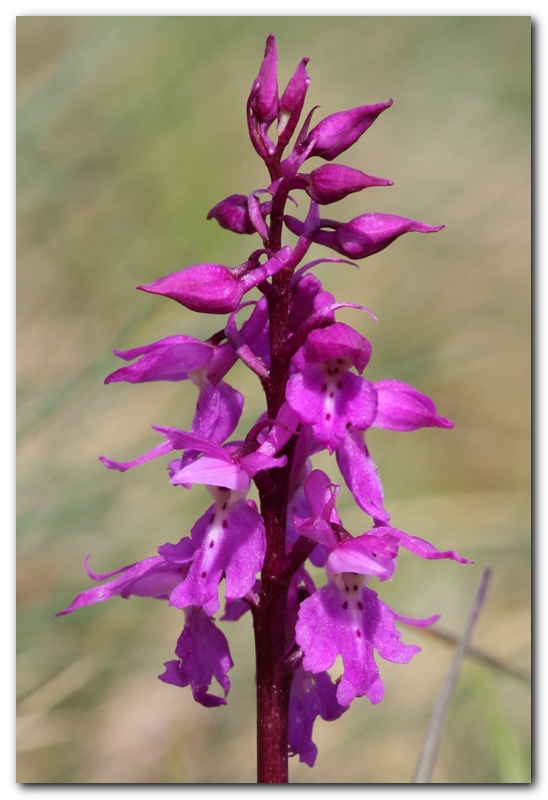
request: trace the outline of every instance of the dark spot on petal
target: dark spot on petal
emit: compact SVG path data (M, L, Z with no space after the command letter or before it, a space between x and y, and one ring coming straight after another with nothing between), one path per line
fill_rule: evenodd
M363 605L361 601L359 601L357 605L360 610L363 610Z
M227 503L225 503L222 508L224 510L226 510L227 506Z
M201 575L202 578L205 578L207 575L206 571L203 571Z
M345 583L345 588L346 592L349 592L349 588Z
M228 523L225 519L224 521L223 519L222 524L223 529L227 529L228 527Z
M354 585L353 588L353 589L355 593L358 589L358 585Z
M327 390L327 384L323 384L321 388L321 391L324 392Z
M215 518L215 513L212 513L210 519L210 524L212 524L214 522Z
M358 629L356 629L356 635L359 639L361 636L362 635L360 630Z
M215 543L214 540L211 540L209 543L209 548L212 548L213 547Z
M345 601L342 606L345 611L348 607L348 603L349 602Z
M331 414L329 413L327 413L325 417L325 419L329 421L331 418Z
M339 372L339 368L334 368L331 373L332 374L337 374Z
M343 359L339 358L338 360L337 358L337 363L339 364L343 364Z
M337 383L337 387L338 389L342 389L343 383L342 385L342 381L338 381Z
M334 396L334 392L330 392L329 396L331 397L329 398L333 398Z

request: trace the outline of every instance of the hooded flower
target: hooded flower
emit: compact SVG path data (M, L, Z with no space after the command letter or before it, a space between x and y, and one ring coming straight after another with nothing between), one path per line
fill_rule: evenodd
M302 424L311 425L317 441L333 453L345 437L347 426L351 425L362 431L371 425L376 415L376 394L372 383L350 371L353 366L361 373L369 360L371 349L370 342L344 323L334 323L327 328L314 330L308 335L303 351L306 367L291 376L287 386L286 400Z
M253 504L247 502L238 491L209 487L216 502L198 519L191 531L191 539L184 538L176 545L167 544L159 548L160 553L176 560L178 551L184 559L187 551L193 551L193 556L186 579L176 586L170 596L170 605L180 608L191 606L202 607L210 617L219 610L219 582L225 578L225 596L227 602L245 597L252 589L263 562L266 544L263 520Z
M341 223L333 220L320 220L319 226L311 238L317 244L323 245L351 259L361 259L379 252L387 247L403 234L410 232L430 233L440 231L445 225L431 226L421 222L394 215L375 212L368 212L345 223ZM289 229L296 235L300 236L304 228L303 222L291 216L286 216L285 221Z
M404 644L394 622L399 619L413 625L426 626L436 621L437 616L422 620L411 620L395 614L367 585L373 576L382 581L392 578L396 565L396 559L400 546L428 560L447 558L463 563L470 563L453 551L441 552L424 540L390 527L376 527L353 539L349 534L337 535L332 525L326 524L326 511L321 517L302 521L297 526L301 533L328 546L328 553L326 562L327 584L306 598L300 605L298 622L296 626L296 641L304 652L303 668L315 674L331 668L340 654L344 670L337 689L337 701L346 708L356 696L367 695L373 704L382 701L384 690L374 656L375 650L383 659L399 663L406 663L421 649L416 646ZM326 476L318 471L313 471L308 479L310 490L319 493Z

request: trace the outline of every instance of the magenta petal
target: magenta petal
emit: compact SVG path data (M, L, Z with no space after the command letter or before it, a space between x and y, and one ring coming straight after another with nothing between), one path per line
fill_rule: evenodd
M419 537L409 535L401 531L396 531L400 538L400 546L406 549L422 558L429 560L448 559L454 560L460 563L474 563L451 550L445 551L440 551L427 541Z
M311 367L291 376L287 386L286 397L288 403L301 422L311 425L315 436L319 443L333 453L345 438L348 424L362 430L372 425L376 412L376 395L371 383L347 370L337 375L328 375L324 369L319 367Z
M322 672L330 668L339 654L342 658L344 671L337 688L337 701L346 708L356 696L366 695L373 704L380 702L385 694L374 656L375 649L384 659L399 663L407 663L421 649L416 646L406 645L400 641L401 636L395 627L395 617L389 608L379 600L375 592L367 588L359 589L350 594L343 594L334 583L330 582L301 603L296 631L296 641L304 650L303 668L314 673Z
M223 487L246 494L250 487L251 479L247 472L236 462L223 460L205 455L188 464L171 477L170 482L175 485L182 484L199 484Z
M365 635L363 615L346 601L335 584L329 583L301 603L296 631L296 641L304 651L303 668L314 673L323 672L332 667L338 655L342 656L344 672L338 683L336 698L340 706L348 707L354 698L366 694L373 703L380 702L385 692L374 657L374 647L370 637Z
M318 716L327 721L332 721L339 718L346 709L338 703L336 696L336 687L328 673L324 672L313 674L299 667L294 673L291 685L289 712L288 741L290 756L298 755L301 762L306 763L310 768L314 765L318 750L312 739L313 724Z
M173 449L178 450L195 450L222 461L231 462L230 454L219 444L196 434L170 427L160 426L152 426L152 428L167 438Z
M361 374L371 358L372 347L369 341L350 326L343 323L336 322L326 328L321 328L313 330L309 333L304 346L305 359L308 365L324 363L332 359L345 361L346 368L351 365Z
M226 704L225 699L230 687L230 681L227 674L233 665L226 637L202 609L191 608L186 611L185 626L177 642L175 653L180 660L167 662L165 672L158 677L164 682L183 687L190 685L195 700L208 708ZM207 692L214 677L224 692L224 698Z
M391 570L373 556L367 535L354 538L346 540L337 545L328 555L326 563L326 571L328 575L333 575L350 572L362 575L377 577L383 581L391 577Z
M101 456L99 459L108 469L114 469L123 472L136 466L138 466L150 460L164 455L170 452L174 449L170 442L164 442L156 446L146 453L130 461L125 462L117 461Z
M223 575L226 581L225 595L227 601L244 597L253 588L257 574L261 569L266 545L264 525L261 515L244 500L239 500L224 508L213 506L197 521L192 531L192 539L196 546L194 558L185 581L176 587L170 597L170 604L180 608L191 606L200 606L211 616L219 609L218 586Z
M429 616L431 617L421 619L413 618L399 614L393 611L394 618L399 621L411 626L418 627L429 627L439 620L441 615L440 614Z

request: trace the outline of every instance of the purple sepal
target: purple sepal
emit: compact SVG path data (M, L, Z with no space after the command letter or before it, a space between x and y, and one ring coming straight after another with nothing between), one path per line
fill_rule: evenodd
M187 575L188 569L186 565L171 563L161 556L153 556L111 572L103 574L93 573L87 566L89 556L87 556L84 564L89 577L95 580L104 580L118 576L109 582L89 589L79 594L67 608L57 613L56 616L67 614L77 609L88 605L107 600L114 596L125 598L132 596L148 597L158 599L168 599L175 586L183 581Z
M219 444L225 442L235 430L240 419L244 403L244 396L224 381L220 381L217 385L207 382L200 390L192 425L191 432L203 438Z
M304 483L304 498L307 502L296 507L298 512L294 516L294 525L297 532L322 545L329 550L337 546L338 541L330 524L340 525L340 521L335 507L335 503L339 487L331 482L328 476L322 470L313 470ZM309 516L304 516L303 512L308 512Z
M298 755L300 762L306 763L309 767L313 767L317 756L318 750L312 739L313 724L318 716L327 721L332 721L337 719L346 711L346 707L339 704L336 697L337 688L328 673L322 672L315 674L305 671L302 667L298 667L294 673L292 681L289 708L288 740L290 756Z
M392 538L398 547L402 547L416 555L427 560L451 559L463 564L468 564L473 562L461 556L453 550L440 551L427 541L419 537L410 535L400 530L389 527L389 528L376 527L363 535L371 537L379 536L379 542L376 549L380 552L381 542L381 536L386 541Z
M369 362L372 350L371 343L348 324L336 322L326 328L317 329L310 332L304 346L304 355L307 366L325 363L328 375L336 375L353 366L361 374Z
M106 377L104 383L108 383L126 381L132 383L136 383L156 381L176 381L188 379L190 372L204 367L212 358L214 351L213 347L192 337L181 335L165 337L165 338L147 345L124 351L114 350L114 354L126 362L138 358L134 363L120 368Z
M403 382L395 380L381 380L374 383L378 398L377 413L373 426L398 431L410 431L425 427L454 428L454 422L438 415L433 401L427 396L419 392L413 387Z
M199 703L207 707L226 705L226 699L230 686L230 681L227 674L233 665L226 636L215 626L213 620L200 608L190 608L186 610L185 625L176 645L175 652L179 660L173 660L165 663L166 671L157 677L164 682L181 687L190 685L194 699ZM207 692L214 677L224 692L224 698Z

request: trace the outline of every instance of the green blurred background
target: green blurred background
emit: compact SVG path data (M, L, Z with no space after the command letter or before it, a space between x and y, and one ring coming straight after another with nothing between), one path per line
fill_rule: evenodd
M530 17L81 17L27 16L17 20L18 564L18 781L28 783L243 783L255 780L252 638L249 615L234 625L223 624L235 661L228 707L204 710L190 695L155 678L172 654L183 621L181 612L150 600L111 601L56 620L53 615L89 584L81 563L88 552L93 570L106 572L154 553L157 545L184 536L209 501L199 486L190 493L167 484L164 459L122 475L104 470L96 457L131 458L158 442L150 424L189 426L196 395L189 384L103 385L104 376L118 366L111 349L131 347L177 332L207 338L219 325L168 301L135 291L134 287L199 260L239 264L256 245L253 239L231 235L204 217L226 195L265 186L266 175L245 134L245 103L270 31L278 38L282 89L302 56L310 56L308 107L322 105L316 116L394 97L394 105L341 161L395 181L394 187L372 189L332 207L327 215L343 220L372 209L448 226L435 236L408 235L360 267L321 265L317 273L337 298L367 304L379 318L378 326L358 311L341 311L338 318L359 327L374 345L368 378L398 377L433 396L441 413L456 421L454 431L425 430L405 435L373 430L369 438L395 526L474 559L475 566L425 562L402 554L396 582L382 587L382 597L403 613L419 616L442 613L439 629L458 637L483 569L491 564L495 576L473 645L501 662L503 669L467 658L447 720L433 781L444 783L527 782L530 774L530 417ZM337 723L316 723L317 763L313 770L291 759L290 780L299 783L409 783L429 716L453 649L428 633L408 629L403 638L424 648L408 667L381 662L387 697L377 708L359 699ZM261 409L257 380L240 368L231 380L248 395L241 433ZM340 512L346 527L358 535L368 524L343 491Z

